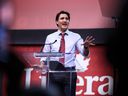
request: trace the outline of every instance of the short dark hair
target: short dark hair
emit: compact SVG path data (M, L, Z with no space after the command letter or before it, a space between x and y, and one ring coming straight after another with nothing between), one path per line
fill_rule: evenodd
M55 20L58 21L60 15L63 14L67 14L67 15L70 21L70 13L66 11L62 11L64 10L60 11L61 12L57 13Z

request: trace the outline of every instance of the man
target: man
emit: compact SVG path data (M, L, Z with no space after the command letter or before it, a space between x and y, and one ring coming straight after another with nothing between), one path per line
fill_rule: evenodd
M75 62L74 64L76 50L78 50L84 57L88 56L89 52L89 48L87 48L91 45L95 45L91 42L95 39L91 36L87 36L87 37L84 42L83 40L79 34L73 32L68 30L70 19L70 14L68 12L64 11L60 11L59 14L58 12L55 19L58 29L57 31L47 36L46 41L46 45L44 47L43 52L58 52L65 53L64 58L51 57L50 60L51 60L50 65L50 70L59 70L59 71L63 70L66 72L54 73L50 73L50 84L49 86L53 85L51 84L56 84L59 89L61 89L62 92L63 90L62 96L75 96L76 90L76 85L77 75L75 71ZM43 58L41 59L42 65L39 66L42 67L44 66L44 62L46 58ZM61 46L61 42L65 43ZM52 61L58 61L53 63ZM74 71L75 72L70 72L70 71ZM60 63L57 63L58 62Z

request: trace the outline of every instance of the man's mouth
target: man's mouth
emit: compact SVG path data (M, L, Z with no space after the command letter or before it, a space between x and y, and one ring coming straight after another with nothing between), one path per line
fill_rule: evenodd
M67 24L62 24L63 26L67 26Z

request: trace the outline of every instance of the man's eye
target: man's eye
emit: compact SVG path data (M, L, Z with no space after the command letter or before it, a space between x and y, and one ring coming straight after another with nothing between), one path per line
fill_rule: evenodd
M69 18L63 18L65 17L59 19L63 20L64 19L69 20Z
M62 20L65 18L60 18Z
M69 18L66 18L66 20L69 20Z

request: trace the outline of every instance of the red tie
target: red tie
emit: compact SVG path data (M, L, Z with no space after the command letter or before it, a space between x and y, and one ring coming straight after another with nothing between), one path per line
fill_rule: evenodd
M61 36L60 47L59 52L64 53L65 53L65 44L64 35L66 34L61 34ZM61 58L59 59L60 63L64 64L64 58Z

